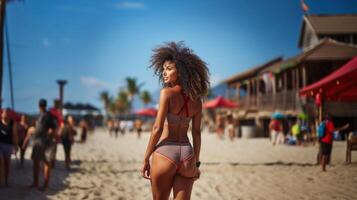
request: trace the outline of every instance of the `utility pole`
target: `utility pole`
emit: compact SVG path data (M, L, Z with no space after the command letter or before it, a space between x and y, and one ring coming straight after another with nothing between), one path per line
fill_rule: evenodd
M3 97L2 93L3 85L3 58L4 40L4 24L5 18L6 4L6 0L0 0L0 110L2 107Z

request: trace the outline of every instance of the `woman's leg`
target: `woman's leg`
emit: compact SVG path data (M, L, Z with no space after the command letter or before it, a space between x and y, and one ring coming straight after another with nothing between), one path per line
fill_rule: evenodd
M4 163L5 169L4 167L5 177L5 186L8 186L8 179L10 171L10 166L11 158L11 154L10 156L6 155L5 157L4 155Z
M21 168L23 168L24 162L24 158L27 147L26 145L24 148L20 146L20 160Z
M167 158L162 155L157 153L153 153L152 157L151 172L150 171L151 183L152 191L154 200L168 200L171 190L173 183L173 179L176 173L176 167L174 163Z
M4 184L4 157L1 151L0 152L0 185Z
M191 196L192 189L194 181L194 179L181 176L182 175L178 174L174 177L173 189L174 197L175 200L189 200Z
M196 166L196 161L195 157L192 157L186 161L184 161L181 165L177 175L174 178L173 189L174 195L174 199L181 200L186 200L190 199L192 189L194 180L198 175L198 169Z

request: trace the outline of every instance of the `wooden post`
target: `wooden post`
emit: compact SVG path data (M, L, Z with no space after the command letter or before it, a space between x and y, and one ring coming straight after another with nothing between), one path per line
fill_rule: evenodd
M248 80L247 85L247 100L246 98L247 102L246 105L247 103L247 108L251 107L250 106L250 102L251 90L251 85L250 80Z
M257 92L256 97L256 105L259 110L260 102L260 95L261 97L260 92L260 79L259 75L256 79L257 84L256 85L256 94Z
M283 90L284 94L283 97L283 103L282 108L285 109L287 108L287 71L285 71L283 77Z
M302 67L302 72L303 82L303 86L304 88L307 84L307 79L306 68L304 64Z
M296 81L297 89L300 89L300 79L299 72L299 68L296 68L296 79L297 77Z
M240 91L241 83L237 83L236 85L237 91L237 100L239 103L240 97Z
M3 58L4 40L4 28L5 20L6 4L6 0L0 0L0 37L0 108L2 108L2 103L3 99L2 97L3 90L2 92L3 86Z

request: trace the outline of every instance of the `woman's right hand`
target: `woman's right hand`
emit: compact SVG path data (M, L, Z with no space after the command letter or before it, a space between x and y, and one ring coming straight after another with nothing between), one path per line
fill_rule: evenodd
M149 161L144 161L141 171L141 174L143 178L150 179L150 165Z

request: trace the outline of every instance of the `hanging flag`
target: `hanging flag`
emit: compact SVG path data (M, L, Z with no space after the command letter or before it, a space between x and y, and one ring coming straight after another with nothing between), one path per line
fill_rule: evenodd
M301 6L304 12L306 12L310 9L309 8L305 2L303 1L305 0L301 0Z

